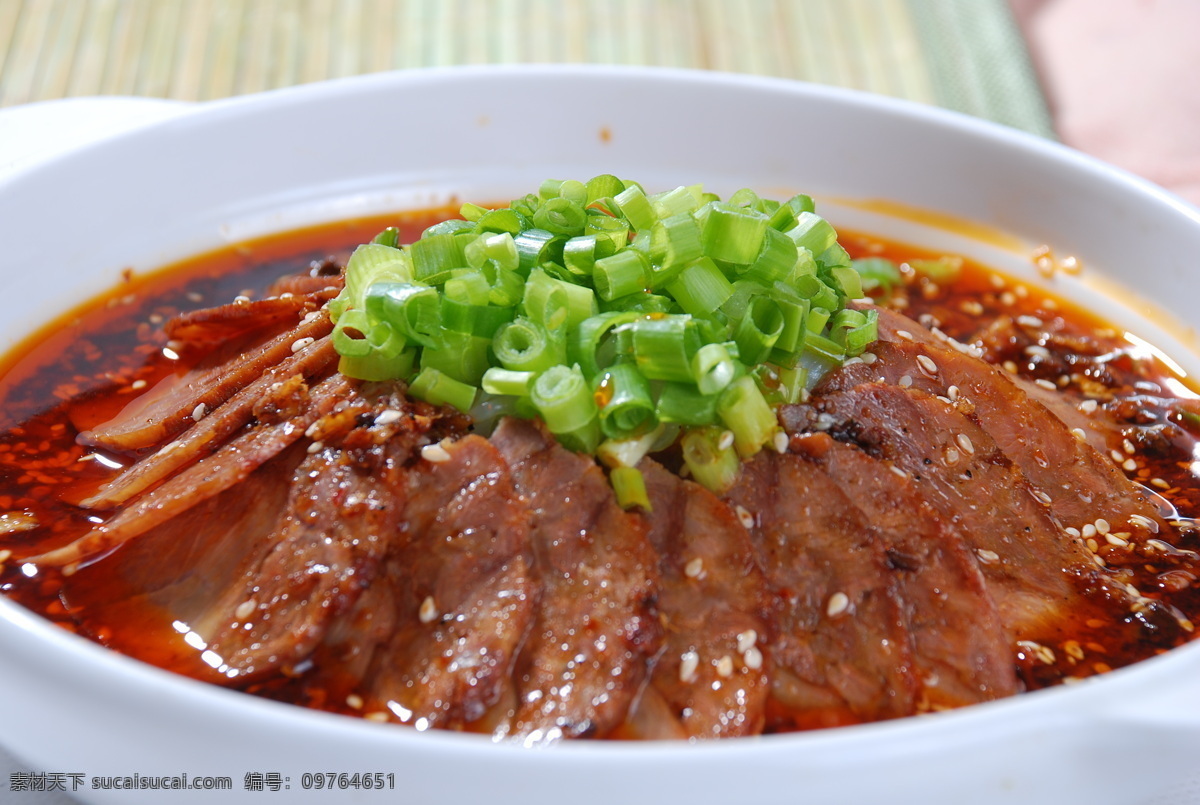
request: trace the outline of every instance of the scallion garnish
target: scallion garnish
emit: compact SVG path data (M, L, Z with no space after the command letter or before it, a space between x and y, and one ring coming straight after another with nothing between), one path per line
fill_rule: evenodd
M864 351L877 335L875 316L845 307L845 302L892 279L880 263L850 260L829 223L815 213L812 198L800 194L780 203L741 189L725 202L693 185L649 195L639 184L604 174L586 181L546 180L537 191L496 210L464 203L460 218L433 225L414 244L400 244L392 227L355 251L347 265L345 289L329 304L342 373L367 380L404 379L414 397L468 411L475 405L540 418L566 447L598 456L606 465L622 506L649 506L637 461L682 437L682 455L694 478L711 489L722 490L735 480L740 460L758 453L780 430L773 406L800 400L827 370Z

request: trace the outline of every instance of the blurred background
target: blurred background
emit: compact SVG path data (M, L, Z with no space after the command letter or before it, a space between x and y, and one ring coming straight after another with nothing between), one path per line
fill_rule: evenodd
M360 73L458 64L580 62L697 68L784 77L854 88L946 107L1061 140L1138 173L1200 203L1200 94L1189 89L1200 62L1200 3L1196 0L0 0L0 108L68 97L115 95L202 101Z

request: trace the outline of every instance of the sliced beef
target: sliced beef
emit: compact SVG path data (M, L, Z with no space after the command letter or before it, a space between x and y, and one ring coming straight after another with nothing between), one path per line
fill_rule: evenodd
M333 327L327 315L322 313L259 346L235 353L233 357L203 363L180 376L169 377L129 404L119 415L102 426L79 434L79 443L119 451L134 451L162 444L195 424L198 410L204 416L246 390L262 383L263 377L270 376L273 382L296 372L308 374L328 364L334 353L326 337ZM298 345L312 342L307 339L318 340L322 347L299 350ZM235 405L230 411L241 410ZM116 499L110 505L122 502ZM98 500L93 506L102 506Z
M344 452L328 448L307 456L296 469L284 513L271 533L264 535L271 547L262 562L250 568L241 581L218 593L208 612L191 625L220 663L220 672L242 682L280 672L294 674L325 637L331 623L354 607L358 598L373 582L399 524L405 502L399 476L404 472L393 462L386 462L369 473L347 461Z
M517 663L518 697L511 733L531 744L566 737L605 736L621 724L646 678L648 662L660 645L660 627L652 606L658 587L657 558L647 538L645 521L617 506L609 483L593 460L564 450L543 428L529 421L504 419L491 439L511 467L517 489L532 510L531 537L538 574L544 585L533 631Z
M40 564L63 565L87 561L100 556L166 522L192 507L246 480L259 467L304 437L306 432L344 400L355 383L340 375L329 377L310 392L302 377L296 375L277 385L257 405L260 425L238 436L198 462L176 474L76 541L30 560Z
M758 641L767 632L764 614L769 609L769 592L761 570L757 567L749 535L730 506L696 483L683 480L648 458L640 464L652 509L648 514L650 541L659 555L662 578L657 607L664 629L663 650L653 669L651 684L665 707L661 717L678 721L683 737L708 738L756 734L762 731L769 684L768 659ZM653 697L643 697L640 709L657 705Z
M216 307L206 308L181 314L167 321L163 326L166 336L186 349L194 347L207 348L252 334L283 328L290 331L305 318L313 319L317 317L316 311L335 294L331 292L302 295L273 296L258 300L244 300Z
M917 482L894 471L893 463L872 458L858 448L835 441L825 433L812 433L793 440L792 448L821 467L879 532L897 585L921 691L918 711L956 707L1014 694L1018 689L1014 649L997 608L987 588L977 557L969 548L959 528L928 501Z
M174 671L222 683L232 681L203 659L216 659L216 655L204 655L208 643L194 630L228 589L242 589L245 577L261 563L272 546L269 540L287 503L294 471L306 453L294 446L256 470L249 482L237 484L178 514L124 545L104 559L64 577L61 600L85 631L101 642L128 655Z
M1051 512L1064 527L1079 528L1102 519L1114 530L1128 532L1138 539L1169 529L1144 487L1129 479L1104 455L1076 436L1062 420L1023 390L1009 374L976 358L967 347L943 340L911 320L890 311L879 309L879 341L870 350L878 357L872 364L858 364L833 372L816 391L816 395L876 380L904 385L950 399L986 432L1035 489L1049 497Z
M540 586L532 574L531 507L517 494L506 462L492 445L478 436L469 436L445 447L447 457L434 463L423 461L409 473L406 486L407 505L397 540L402 544L389 557L385 581L393 589L394 623L390 637L377 653L361 693L372 710L391 713L396 720L425 727L464 728L481 720L512 688L512 666L535 615Z
M1047 500L972 419L959 412L953 405L923 392L879 383L872 383L814 398L810 422L860 444L873 455L889 460L921 484L933 506L959 526L979 559L988 587L1013 638L1047 645L1056 644L1077 633L1076 621L1100 613L1101 602L1110 598L1129 606L1129 595L1100 567L1083 541L1060 528L1051 515ZM796 409L784 418L794 426ZM1103 617L1112 620L1111 605Z
M185 467L216 450L237 431L252 420L255 408L276 384L284 383L296 375L308 378L320 377L336 363L337 355L330 338L326 337L298 349L276 365L271 366L217 408L196 421L192 412L187 415L194 423L181 435L152 454L126 469L97 494L80 503L87 508L110 509L129 501Z
M775 729L812 728L892 718L914 712L919 683L915 677L908 636L903 625L903 609L883 542L859 509L818 465L794 455L763 452L745 464L740 478L724 497L748 525L757 558L775 599L763 645L772 658L772 694L767 726Z

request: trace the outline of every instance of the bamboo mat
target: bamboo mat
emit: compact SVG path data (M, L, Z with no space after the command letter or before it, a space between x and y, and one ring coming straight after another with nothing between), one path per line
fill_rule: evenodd
M205 100L361 73L456 64L548 62L583 62L686 67L776 76L850 87L947 107L1052 137L1051 123L1025 47L1004 0L0 0L0 107L71 96L132 95L189 100Z

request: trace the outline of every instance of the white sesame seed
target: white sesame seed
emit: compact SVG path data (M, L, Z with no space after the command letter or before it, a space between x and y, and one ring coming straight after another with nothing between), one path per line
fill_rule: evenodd
M1098 400L1090 399L1082 402L1078 405L1080 411L1088 414L1093 413L1098 409Z
M244 620L251 616L257 607L257 602L251 598L241 603L235 610L235 616L240 620Z
M144 388L148 385L146 379L139 379L132 382L130 387L134 390L139 390Z
M1084 525L1081 531L1083 538L1092 538L1098 533L1095 524L1089 523Z
M403 418L403 412L393 409L387 409L380 413L374 420L375 424L380 425L385 425L392 424L399 421Z
M1086 540L1086 544L1089 550L1094 553L1099 550L1099 545L1098 541L1094 538L1089 538Z
M1115 463L1120 464L1125 460L1125 456L1117 450L1110 451L1110 456Z
M722 450L727 450L733 446L735 438L733 432L729 430L725 430L721 434L718 440L718 449Z
M1145 515L1136 513L1130 515L1128 519L1131 524L1150 531L1157 534L1158 528L1157 523Z
M923 372L932 377L936 375L938 371L938 367L935 361L926 355L917 355L916 360Z
M947 396L953 401L957 401L959 394L959 388L955 385L951 385L947 390Z
M381 711L373 711L375 712L368 713L363 716L366 720L370 720L374 722L386 723L391 720L387 712Z
M1092 558L1094 562L1098 565L1102 567L1106 567L1106 562L1102 557L1097 554L1093 554Z
M418 616L421 623L426 624L431 623L439 617L439 613L437 609L436 604L432 596L427 596L422 602L419 608Z
M353 709L359 710L363 707L364 703L363 699L358 694L349 694L346 699L346 704Z
M725 678L732 676L734 669L734 664L732 659L729 655L725 655L716 663L716 668L718 676Z
M1054 382L1041 378L1039 378L1034 381L1036 385L1042 388L1052 391L1058 389L1057 388Z
M868 351L862 353L860 357L864 363L869 365L874 363L878 360L878 356L872 352Z
M192 412L192 417L194 421L198 421L206 415L207 411L207 405L202 402L196 405Z
M1131 455L1136 453L1136 448L1134 444L1128 439L1124 439L1122 444L1123 448L1126 453Z
M1154 486L1161 489L1170 489L1170 484L1162 478L1156 477L1151 479L1150 483Z
M234 298L233 303L236 304L245 304L251 301L249 297L245 295L239 295Z
M680 682L689 683L696 681L699 664L699 655L694 651L688 651L681 655L681 662L679 672Z
M685 576L689 578L699 578L703 573L703 559L699 556L688 561L684 569Z
M1071 429L1071 433L1078 441L1082 442L1086 441L1087 437L1086 433L1080 428L1076 427Z
M312 439L322 430L320 421L311 424L307 427L304 434L306 438Z
M1037 317L1029 315L1022 315L1017 317L1017 322L1023 326L1035 328L1040 328L1044 326L1043 320Z
M956 436L956 442L963 452L970 455L975 453L973 444L969 437L961 433Z
M307 453L311 455L315 454L321 451L324 447L324 443L318 440L310 443L307 448Z
M905 330L897 330L896 334L899 338L910 341L914 340L913 335L909 331Z
M741 524L748 530L754 528L756 524L756 520L753 514L739 504L735 506L735 512Z
M1000 557L998 553L987 549L977 549L976 553L980 561L986 564L991 564L999 561Z
M0 549L0 563L7 561L12 555L12 551L9 549Z
M826 614L830 617L834 617L843 613L849 608L850 600L848 596L844 593L839 591L831 595L827 603Z
M421 452L422 458L432 463L443 463L451 459L451 455L441 443L422 446Z
M747 667L752 670L757 670L761 668L763 663L763 656L761 650L756 647L752 647L743 652L743 660ZM1189 627L1188 631L1191 631Z
M739 653L744 653L755 646L757 642L758 635L756 630L752 629L737 634L737 649Z
M306 338L301 338L292 343L291 350L294 353L298 352L314 342L316 338L310 337L304 337Z
M954 448L946 448L944 452L944 460L946 465L951 466L955 465L960 460L960 454L958 450Z
M1104 535L1107 542L1112 545L1120 547L1128 546L1129 542L1127 540L1112 533L1109 533Z
M1025 348L1024 353L1032 357L1037 357L1047 359L1052 355L1046 347L1040 345L1031 345Z
M1035 490L1033 493L1034 497L1044 505L1050 505L1054 500L1045 492L1041 490Z
M1018 640L1016 646L1033 655L1040 661L1048 665L1053 664L1055 660L1055 656L1053 650L1036 642L1027 640Z
M989 278L991 285L997 290L1005 288L1006 283L1005 279L1001 276L997 274L991 274Z
M778 431L773 438L773 446L776 452L782 454L788 451L790 441L788 435L782 431Z
M983 314L984 310L983 306L977 301L973 300L969 300L962 303L960 308L963 312L973 316L978 316Z
M1126 460L1122 463L1122 467L1125 471L1129 472L1133 472L1137 470L1138 466L1136 460L1131 458Z
M1077 538L1081 537L1081 533L1079 529L1072 527L1068 527L1064 529L1066 533L1073 537Z
M1111 528L1107 520L1099 517L1094 523L1097 532L1102 535L1110 532Z
M301 320L301 323L308 323L321 315L319 311L310 311L305 313Z
M1010 307L1016 304L1017 298L1012 292L1004 291L999 298L1001 303L1006 307Z
M905 375L900 377L898 383L902 387L911 387L913 382L911 376Z
M902 478L907 479L911 476L904 470L897 466L893 464L889 465L889 469L895 474Z

